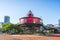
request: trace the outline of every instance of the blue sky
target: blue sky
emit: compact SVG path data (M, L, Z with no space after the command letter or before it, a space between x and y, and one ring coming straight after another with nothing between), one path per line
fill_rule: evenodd
M43 23L46 24L58 24L58 19L60 19L60 1L58 0L0 0L0 23L1 21L4 22L4 16L7 16L5 15L10 16L10 19L11 23L15 23L19 22L19 18L26 16L26 15L30 9L33 13L35 15L33 16L39 17L43 19Z

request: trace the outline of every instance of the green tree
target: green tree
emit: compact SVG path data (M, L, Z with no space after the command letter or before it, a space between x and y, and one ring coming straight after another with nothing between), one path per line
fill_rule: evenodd
M20 27L16 24L3 24L2 27L2 31L5 33L12 34L16 34L20 33Z

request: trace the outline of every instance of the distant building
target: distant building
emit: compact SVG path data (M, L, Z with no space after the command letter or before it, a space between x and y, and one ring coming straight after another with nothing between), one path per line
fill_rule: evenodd
M58 25L60 26L60 18L58 21Z
M54 25L52 24L47 24L47 26L46 24L47 28L54 28Z
M9 16L5 16L4 19L4 23L10 23L10 17Z
M57 24L54 25L55 29L56 28L60 26Z
M55 31L55 33L60 33L60 26L57 24L54 25Z
M55 25L51 24L47 24L48 27L53 27Z
M0 24L3 24L3 22L0 22Z
M0 28L2 28L2 26L3 22L0 22Z
M2 26L3 22L0 22L0 34L3 34L2 30Z

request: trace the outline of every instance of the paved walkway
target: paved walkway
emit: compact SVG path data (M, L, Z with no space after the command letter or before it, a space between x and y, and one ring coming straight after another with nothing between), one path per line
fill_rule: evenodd
M60 37L53 37L49 36L51 37L47 36L42 36L30 35L0 35L0 40L60 40Z

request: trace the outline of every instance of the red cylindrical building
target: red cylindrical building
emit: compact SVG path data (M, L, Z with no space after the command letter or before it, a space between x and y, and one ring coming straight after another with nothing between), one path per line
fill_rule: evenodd
M20 24L41 24L40 21L41 23L41 18L35 17L34 16L30 10L27 16L28 17L24 17L20 18Z
M39 33L40 31L40 27L44 25L41 23L41 18L35 17L34 16L30 10L27 16L28 17L23 17L19 19L20 21L20 27L23 28L23 32L26 32L24 33L29 32L31 33L32 30L32 33L37 32L37 29Z

